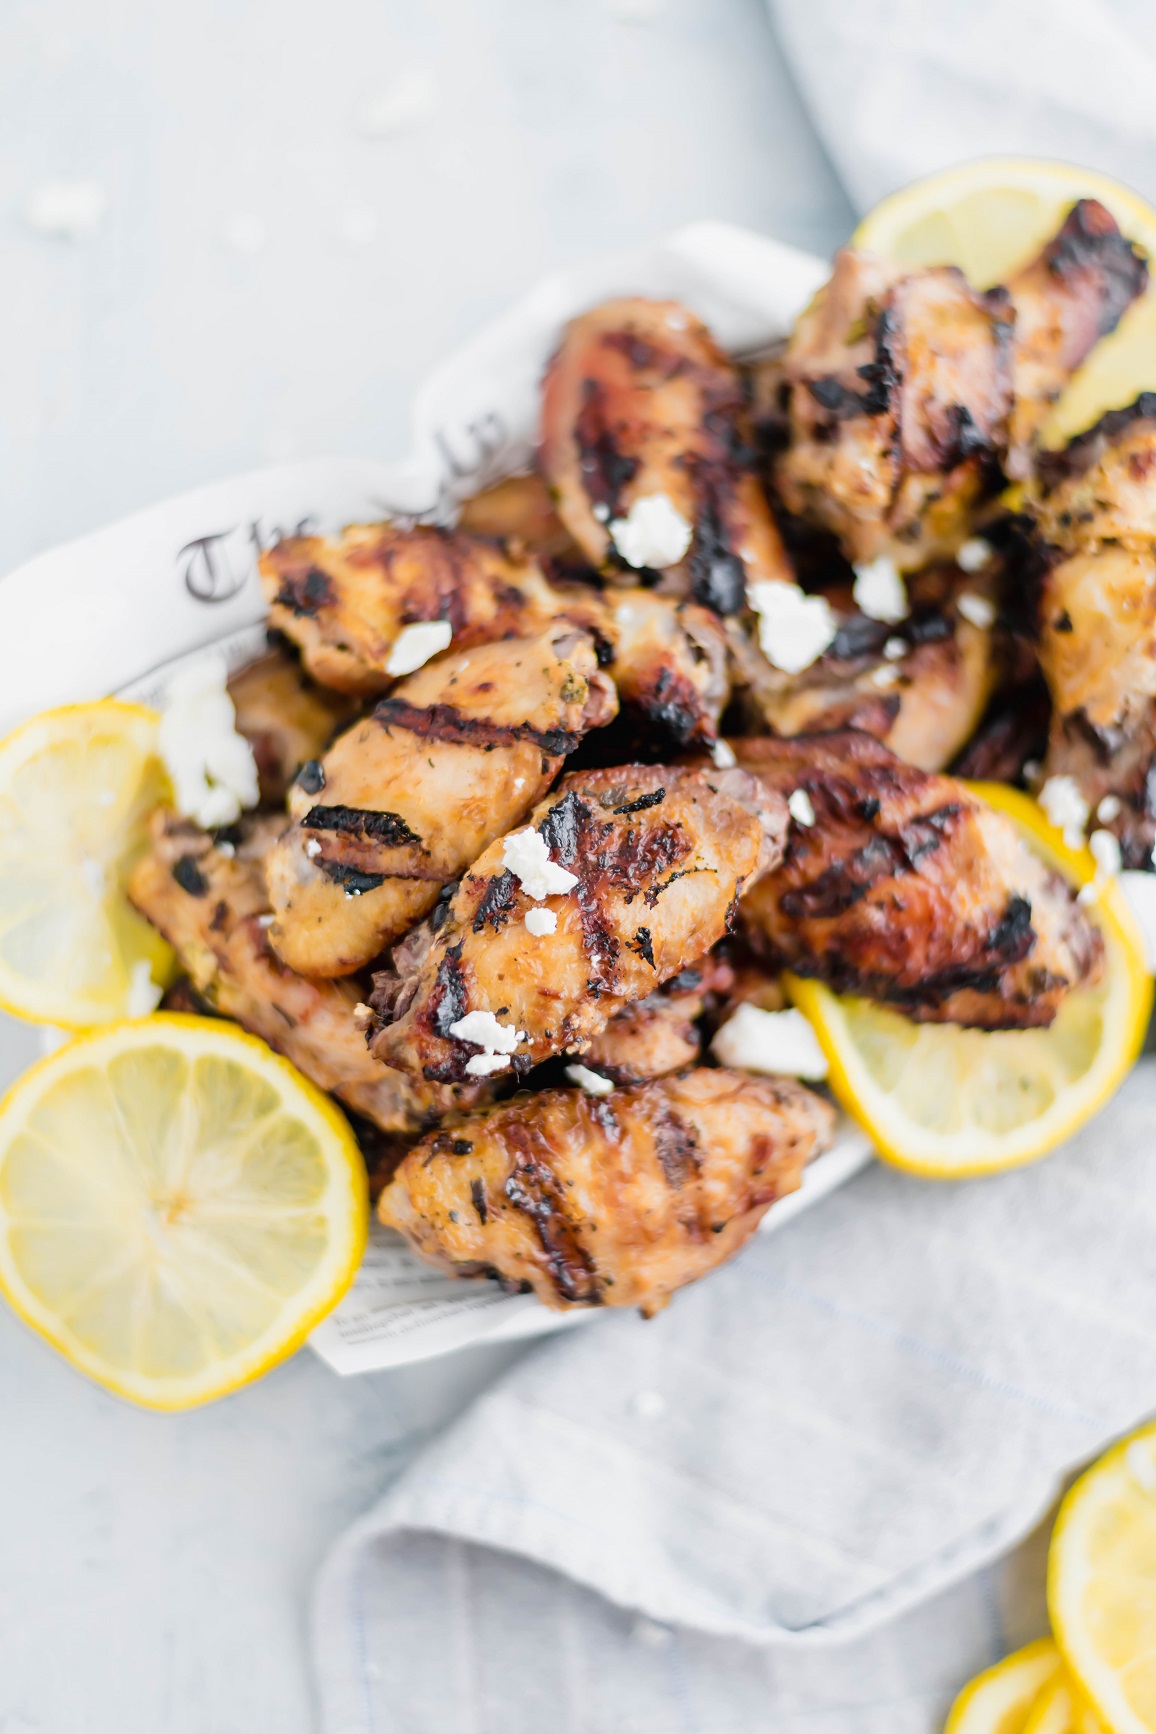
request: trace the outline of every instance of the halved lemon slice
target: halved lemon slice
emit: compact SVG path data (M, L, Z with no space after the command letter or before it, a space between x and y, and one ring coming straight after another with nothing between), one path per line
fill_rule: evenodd
M1068 165L1026 158L984 158L938 173L887 197L866 216L853 237L853 245L911 265L957 264L977 289L1001 283L1040 249L1078 198L1095 198L1108 208L1127 237L1141 246L1156 262L1156 212L1131 190L1095 172ZM1151 287L1124 316L1115 334L1099 342L1061 397L1044 430L1044 444L1057 444L1085 428L1107 409L1130 403L1142 389L1156 389L1156 287Z
M148 983L165 984L172 967L172 953L159 935L129 904L123 890L130 870L147 845L147 816L169 796L168 781L156 750L157 717L143 706L108 700L52 710L30 720L0 743L0 1006L22 1018L76 1028L127 1016L144 990L142 1009L149 1009Z
M1075 1483L1060 1507L1049 1554L1048 1599L1054 1633L1070 1673L1100 1722L1114 1734L1150 1734L1156 1727L1156 1426L1150 1425L1115 1447Z
M1056 1645L1049 1639L1042 1639L1012 1654L974 1678L961 1692L955 1701L944 1729L944 1734L1022 1734L1030 1711L1050 1682L1059 1674L1061 1663Z
M155 1409L182 1409L233 1391L287 1356L334 1306L350 1283L364 1251L368 1214L365 1167L348 1124L329 1099L259 1041L223 1021L164 1014L84 1035L31 1068L0 1104L0 1289L20 1315L82 1371L120 1395Z
M883 1158L928 1177L963 1178L997 1171L1040 1158L1084 1124L1117 1088L1142 1047L1152 1003L1152 983L1147 973L1141 935L1117 885L1107 883L1086 911L1105 937L1105 969L1099 985L1067 994L1051 1027L990 1033L949 1024L918 1024L872 1001L836 995L815 982L788 975L784 982L793 1001L810 1018L829 1061L831 1086L845 1109L863 1125ZM1002 784L972 784L973 790L1016 823L1027 845L1078 885L1088 884L1096 873L1089 851L1069 849L1031 798Z

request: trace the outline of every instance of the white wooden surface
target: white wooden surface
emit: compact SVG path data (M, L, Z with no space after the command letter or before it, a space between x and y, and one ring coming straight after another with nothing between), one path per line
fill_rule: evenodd
M271 459L332 450L389 458L404 451L408 395L427 367L547 268L709 215L730 218L822 252L846 234L852 218L793 95L759 0L457 0L168 0L11 0L0 12L0 429L0 571L47 546L177 490ZM311 1576L330 1540L513 1351L496 1351L341 1383L305 1352L250 1392L178 1419L139 1414L89 1386L0 1311L0 1734L300 1734L312 1726L304 1617ZM22 214L38 187L57 180L95 180L107 193L107 213L91 237L73 243L36 234ZM407 71L426 77L436 96L428 119L397 138L366 139L357 122ZM11 1077L35 1048L30 1031L0 1026L0 1072Z

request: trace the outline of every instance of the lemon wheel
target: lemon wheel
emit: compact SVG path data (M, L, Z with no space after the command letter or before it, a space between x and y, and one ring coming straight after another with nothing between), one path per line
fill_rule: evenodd
M1041 1157L1085 1123L1117 1088L1141 1050L1153 998L1140 933L1117 885L1108 882L1086 911L1105 939L1105 970L1097 986L1070 991L1049 1028L991 1032L944 1024L918 1024L873 1001L835 995L817 982L787 976L787 992L812 1023L829 1062L831 1086L845 1109L865 1127L881 1157L930 1178L963 1178L997 1171ZM1087 849L1070 850L1030 797L1000 784L977 784L973 790L1013 820L1027 844L1074 883L1085 885L1094 879L1095 865Z
M1150 1425L1115 1447L1077 1481L1060 1506L1049 1555L1048 1602L1055 1637L1077 1687L1101 1725L1115 1734L1150 1734L1156 1726L1156 1425Z
M172 954L160 935L129 905L124 889L129 872L147 845L148 815L169 796L168 782L156 749L156 713L138 705L109 700L57 709L39 715L0 742L0 1006L22 1018L76 1029L126 1016L135 1008L149 1010L172 967Z
M973 1679L956 1698L944 1729L944 1734L1023 1734L1027 1717L1042 1693L1059 1674L1061 1663L1056 1645L1049 1639L1042 1639L1014 1653Z
M1125 235L1156 261L1156 212L1135 193L1107 177L1074 166L1026 158L984 158L924 178L885 199L867 215L853 237L853 245L912 266L956 263L976 288L985 289L1003 281L1040 250L1078 198L1095 198L1107 207ZM1129 403L1144 389L1156 389L1156 289L1152 286L1124 316L1116 332L1099 343L1065 390L1044 430L1045 444L1058 444L1090 425L1103 411Z
M162 1014L84 1035L42 1061L17 1082L0 1106L0 1287L16 1311L79 1369L125 1398L158 1409L182 1409L233 1391L284 1358L334 1306L352 1280L364 1250L369 1209L364 1165L348 1124L331 1101L259 1041L223 1021Z

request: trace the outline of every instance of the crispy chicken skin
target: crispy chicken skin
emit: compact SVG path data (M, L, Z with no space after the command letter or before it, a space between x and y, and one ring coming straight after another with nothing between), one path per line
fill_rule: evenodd
M792 820L782 864L745 895L742 915L791 969L824 981L834 989L886 1002L913 1019L995 1029L1049 1025L1069 988L1098 978L1103 944L1066 883L1028 851L1009 820L993 811L953 778L926 775L900 761L865 733L845 732L786 740L758 739L733 742L739 760L773 792L806 791L816 816L813 827Z
M804 1165L829 1144L834 1114L827 1103L792 1081L703 1069L594 1097L582 1091L558 1090L519 1096L497 1108L460 1118L452 1128L426 1136L405 1158L379 1200L380 1220L403 1233L422 1256L461 1276L497 1275L507 1287L533 1292L549 1307L636 1306L651 1315L677 1290L721 1265L740 1248L774 1201L797 1188Z
M304 1074L385 1132L418 1132L453 1107L469 1107L485 1094L484 1086L433 1086L383 1067L369 1055L352 1016L360 995L359 984L308 981L285 968L270 951L263 921L269 906L259 859L271 835L271 821L259 821L230 857L197 827L170 814L160 814L155 824L152 850L136 865L129 888L132 901L173 946L197 996L213 1009L237 1021L292 1061Z
M911 272L849 249L838 254L832 279L798 321L782 361L782 379L789 401L790 443L775 467L776 484L788 510L836 532L849 559L863 562L885 553L907 571L955 550L967 535L976 506L996 486L1003 463L1020 476L1028 469L1034 435L1062 386L1100 337L1109 333L1147 282L1146 265L1101 205L1081 200L1039 256L1005 287L977 294L954 266Z
M235 707L237 731L249 741L257 764L262 806L280 806L284 801L290 784L303 764L321 756L340 728L351 722L357 706L347 697L317 685L305 674L296 659L280 648L272 647L229 677L227 689Z
M1126 310L1148 287L1148 267L1144 256L1119 230L1108 210L1095 200L1081 200L1073 206L1058 233L1008 285L1015 309L1015 334L1011 446L1005 468L1013 478L1024 479L1032 469L1032 444L1048 412L1070 377L1101 338L1113 332Z
M1102 822L1118 836L1127 867L1149 868L1156 834L1156 790L1151 786L1156 757L1156 394L1144 393L1130 408L1111 412L1061 453L1051 456L1030 505L1045 545L1045 569L1039 597L1039 660L1053 701L1045 775L1074 777L1093 814L1105 796L1115 796L1120 810Z
M588 729L607 723L618 708L613 684L598 668L591 636L560 623L539 637L485 645L438 659L399 684L368 716L340 738L321 762L308 765L289 794L290 827L270 852L266 867L274 915L269 941L283 962L307 975L340 976L362 967L433 907L444 884L457 878L493 838L517 823L540 798Z
M379 695L394 684L386 668L393 646L405 625L444 619L453 627L452 648L459 650L511 636L530 637L561 617L586 623L601 607L595 592L573 585L564 593L548 584L537 562L521 548L490 539L426 526L408 529L389 523L349 527L338 541L317 537L289 537L261 556L260 571L272 625L300 646L305 666L317 681L338 690L365 696Z
M721 623L712 610L637 587L610 595L605 633L614 647L608 666L624 707L645 740L669 748L717 740L719 718L731 694L726 637Z
M504 842L495 842L465 875L421 967L399 981L381 977L371 1003L389 1018L371 1039L372 1050L382 1061L439 1082L466 1078L472 1060L484 1065L481 1046L452 1033L452 1027L471 1011L486 1012L520 1032L511 1063L518 1073L560 1051L580 1052L625 1005L643 998L711 948L727 931L740 893L779 858L786 821L785 802L739 770L630 766L609 770L570 773L529 818L548 846L551 861L577 876L577 885L540 905L556 915L556 932L534 937L524 924L531 902L516 876L503 866Z
M607 302L571 321L546 371L543 386L539 461L564 523L591 562L616 580L629 572L615 546L610 526L642 498L663 494L694 532L686 557L665 570L670 587L721 614L733 614L744 606L746 582L792 577L782 545L755 472L741 378L702 323L680 303L625 299Z
M581 1064L618 1085L633 1084L674 1073L697 1063L701 1053L701 1037L695 1022L704 1010L705 999L700 989L677 990L667 986L623 1008L582 1050Z
M517 543L541 560L565 569L586 566L585 556L560 519L543 478L535 472L506 478L463 502L456 527L461 532Z
M908 579L911 616L892 626L868 617L855 607L849 590L827 593L839 619L839 632L827 651L798 675L776 670L747 633L735 625L729 638L735 662L759 721L776 734L785 736L853 727L874 735L905 761L928 771L943 770L971 737L991 696L997 672L992 626L979 626L958 611L961 594L994 602L993 581L987 574L964 575L953 565L934 565Z

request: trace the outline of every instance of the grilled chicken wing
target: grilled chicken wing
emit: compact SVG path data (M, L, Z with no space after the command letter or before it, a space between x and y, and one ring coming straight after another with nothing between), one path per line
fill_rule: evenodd
M546 484L539 475L531 473L506 478L466 500L459 511L457 527L460 532L519 544L539 559L564 571L587 566L585 556L558 516Z
M562 618L585 624L601 617L600 598L584 586L551 587L534 558L518 548L477 536L423 526L411 529L385 523L349 527L339 540L292 536L260 557L261 581L270 606L270 623L299 645L306 668L319 682L341 691L373 697L393 686L389 657L404 627L425 622L449 622L457 650L514 636L530 637Z
M789 740L757 739L733 743L741 762L776 794L805 791L815 815L813 826L792 821L783 861L744 897L743 915L793 970L822 979L837 991L885 1001L915 1020L1000 1028L1048 1025L1068 989L1099 976L1103 944L1066 883L1030 853L1007 818L994 812L954 779L927 775L902 763L866 734L847 732Z
M849 249L838 254L832 279L799 320L782 362L783 381L789 397L790 443L775 467L777 485L787 509L835 531L850 560L863 561L885 554L910 571L957 548L967 535L975 507L997 482L1002 463L1023 474L1031 438L1060 389L1100 336L1108 334L1147 282L1145 263L1100 205L1082 200L1039 256L1006 287L977 294L954 266L911 272Z
M581 1064L618 1085L634 1084L684 1070L698 1062L702 1044L696 1021L703 1013L705 1001L700 988L679 989L670 984L623 1008L582 1050Z
M664 750L717 740L719 718L730 696L726 637L717 616L707 608L633 587L610 597L605 632L614 647L609 666L632 727L641 733L642 744Z
M236 712L236 730L250 742L258 768L261 802L267 806L280 806L294 777L305 762L320 757L338 731L352 720L356 707L350 699L313 683L292 656L274 646L229 677L228 690Z
M1029 501L1047 551L1039 604L1039 659L1052 699L1052 721L1045 768L1047 776L1073 776L1092 814L1109 797L1102 822L1119 837L1126 866L1150 867L1156 831L1156 623L1156 394L1146 392L1128 409L1111 412L1046 466L1041 487Z
M477 1085L438 1087L383 1067L369 1055L352 1016L360 995L358 984L307 981L280 965L267 943L268 900L259 860L273 832L273 820L257 823L231 857L194 825L169 814L158 816L152 850L136 865L129 888L132 901L174 947L197 995L212 1008L237 1021L288 1057L304 1074L385 1132L417 1132L453 1107L472 1107L480 1097Z
M402 1232L422 1256L461 1276L495 1274L509 1287L532 1292L556 1309L595 1305L638 1306L648 1315L662 1308L674 1291L722 1264L737 1251L775 1200L796 1188L804 1165L829 1144L833 1118L829 1105L795 1083L704 1069L595 1097L580 1091L555 1090L516 1098L498 1108L464 1117L451 1129L427 1137L406 1156L378 1203L381 1222Z
M493 844L465 876L421 968L369 1002L391 1018L370 1043L379 1059L432 1079L451 1081L512 1065L518 1073L560 1051L579 1052L625 1004L643 998L710 948L726 932L740 892L780 856L786 805L742 772L631 766L612 770L571 773L531 817L554 865L575 876L573 887L535 906L503 859L507 840ZM524 919L533 907L548 909L557 919L554 933L533 936ZM470 1039L477 1024L489 1024L492 1041ZM488 1054L505 1041L512 1057ZM459 1031L469 1013L484 1014Z
M537 638L509 640L441 658L403 681L368 717L342 736L322 761L308 765L290 793L291 826L270 853L266 868L275 918L268 937L283 962L307 975L341 976L362 967L433 907L445 882L454 880L493 838L518 822L540 798L587 730L606 723L618 709L614 687L598 667L591 636L560 624Z
M540 463L565 525L591 561L613 578L640 564L664 571L675 590L726 616L744 607L747 582L792 576L754 469L741 379L703 324L679 303L632 299L607 302L570 322L543 381ZM632 561L629 543L615 527L639 503L661 495L686 526L686 546L671 558Z
M828 593L839 620L839 630L828 650L798 675L773 669L749 634L736 624L729 639L736 664L761 722L777 734L786 736L851 727L873 734L907 762L929 771L942 770L972 736L991 694L996 672L992 625L995 617L993 580L988 574L964 575L955 566L936 565L910 577L908 584L910 617L892 626L868 617L855 607L849 590ZM960 597L972 618L959 611Z

